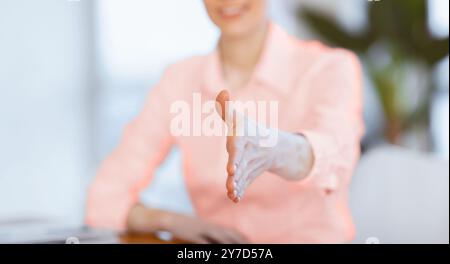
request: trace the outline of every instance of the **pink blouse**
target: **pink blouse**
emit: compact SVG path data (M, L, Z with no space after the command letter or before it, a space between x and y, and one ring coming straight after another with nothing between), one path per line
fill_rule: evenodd
M187 101L192 107L193 93L201 93L202 100L212 100L225 86L221 74L219 58L217 51L205 56L199 56L178 62L167 69L160 81L150 92L142 111L125 129L119 145L102 164L90 188L87 203L87 224L91 226L121 230L125 229L128 210L138 201L139 193L150 183L156 169L163 161L174 144L181 149L185 181L196 213L202 219L222 226L236 229L255 243L339 243L351 241L355 233L348 205L348 186L360 153L359 144L363 133L361 69L356 56L347 50L328 48L317 42L303 42L292 37L275 24L271 24L262 56L248 84L232 97L237 100L277 100L279 104L279 114L278 127L282 130L305 135L311 143L315 157L313 169L307 179L297 182L287 181L276 175L266 172L255 180L246 192L244 199L236 205L227 198L225 186L227 155L224 136L173 136L170 132L170 123L173 117L170 111L171 104L177 100Z

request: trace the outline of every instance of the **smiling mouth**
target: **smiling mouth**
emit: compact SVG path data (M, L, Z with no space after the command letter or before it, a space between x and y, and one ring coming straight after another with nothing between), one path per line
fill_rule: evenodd
M248 8L249 7L243 6L230 6L228 7L223 7L219 9L219 14L225 19L233 19L238 18L243 15Z

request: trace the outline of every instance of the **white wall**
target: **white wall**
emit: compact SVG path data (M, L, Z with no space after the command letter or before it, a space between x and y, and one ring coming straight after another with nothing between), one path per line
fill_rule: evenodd
M209 19L207 15L201 0L166 0L162 1L142 0L127 1L121 0L96 0L96 28L99 74L98 79L99 89L96 102L98 117L95 126L95 134L97 150L96 161L97 165L115 147L122 133L124 125L134 117L142 107L144 100L152 86L157 82L164 69L171 63L194 55L207 53L214 49L218 36L218 32ZM151 206L189 213L193 211L185 188L180 165L180 152L175 149L158 171L148 189L142 196L142 202Z
M62 0L2 0L0 4L0 220L25 216L62 218L66 220L80 220L83 200L82 192L88 166L87 145L88 141L87 118L89 109L88 84L90 76L87 57L88 45L89 1L73 2Z

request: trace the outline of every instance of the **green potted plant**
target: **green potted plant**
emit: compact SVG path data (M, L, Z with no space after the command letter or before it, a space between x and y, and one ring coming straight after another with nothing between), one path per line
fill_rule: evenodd
M303 7L298 11L298 18L304 22L329 45L342 47L352 50L358 54L363 62L366 70L375 88L381 104L386 122L385 131L385 137L391 143L398 144L404 132L412 128L423 127L428 132L430 117L430 110L432 99L436 86L431 77L431 73L437 63L448 56L449 45L448 38L437 38L432 35L428 26L428 0L394 0L392 1L380 1L368 3L367 13L368 21L367 26L361 31L357 33L348 32L338 25L333 19L314 10ZM424 91L419 97L416 105L407 107L404 97L408 87L407 79L411 77L410 65L414 65L423 73L421 78L425 87ZM373 50L381 50L390 58L379 64L378 53ZM428 147L430 147L430 138L427 134Z

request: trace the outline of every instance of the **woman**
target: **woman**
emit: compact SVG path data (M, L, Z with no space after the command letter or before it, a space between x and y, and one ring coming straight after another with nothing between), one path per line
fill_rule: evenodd
M361 114L361 89L360 70L356 57L348 51L328 48L316 42L301 42L291 37L266 17L266 0L203 0L208 13L221 32L217 50L211 54L187 59L169 67L158 84L151 90L142 113L127 126L120 144L102 165L90 189L87 208L87 223L91 226L141 232L169 231L179 239L199 243L243 243L247 242L268 243L340 243L350 241L355 233L347 203L348 187L353 170L359 156L359 143L363 130ZM174 101L188 102L191 107L195 107L193 97L197 92L206 100L218 100L221 117L227 122L228 130L232 132L242 123L259 128L264 126L247 117L236 119L236 112L222 111L229 100L278 101L278 127L269 130L277 135L276 144L267 148L254 142L255 137L232 134L225 136L174 136L170 130L172 115L169 110ZM138 203L138 193L148 185L155 170L175 143L181 149L186 184L198 218L146 207Z

